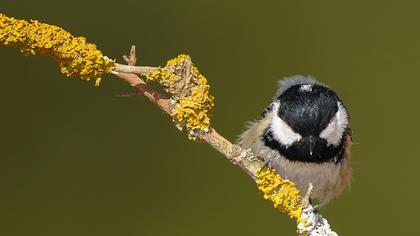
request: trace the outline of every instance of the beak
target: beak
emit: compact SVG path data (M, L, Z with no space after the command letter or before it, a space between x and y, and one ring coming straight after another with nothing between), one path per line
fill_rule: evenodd
M311 137L310 135L309 140L309 153L311 157L313 154L314 147L315 145L315 141L312 135Z

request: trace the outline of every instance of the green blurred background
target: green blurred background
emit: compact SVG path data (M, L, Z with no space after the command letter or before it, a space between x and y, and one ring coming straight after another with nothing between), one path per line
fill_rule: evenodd
M329 85L343 98L351 113L355 144L353 148L354 177L351 190L321 210L335 229L342 235L414 235L419 233L418 227L420 163L417 151L419 110L420 28L420 1L335 1L331 0L315 1L290 0L286 1L185 1L154 0L142 1L46 1L1 0L0 12L17 18L34 19L61 26L76 35L83 35L93 42L108 56L121 62L121 55L127 53L131 44L136 44L142 65L160 65L180 53L189 53L211 84L217 102L212 124L227 138L234 140L243 129L245 122L257 117L275 93L278 78L296 74L312 75ZM226 235L295 235L295 225L287 216L274 210L256 190L255 185L244 173L207 145L192 142L178 132L166 116L142 97L120 98L115 95L132 91L126 84L111 76L106 77L99 88L77 78L69 79L61 75L52 59L37 57L24 57L14 48L1 47L0 138L0 236L43 236Z

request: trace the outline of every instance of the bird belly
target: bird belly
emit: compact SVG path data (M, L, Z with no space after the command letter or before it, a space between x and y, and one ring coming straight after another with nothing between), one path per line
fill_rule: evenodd
M336 196L342 192L337 187L340 181L340 164L336 164L331 162L325 163L310 163L292 162L283 157L280 156L276 164L271 167L275 168L279 175L294 182L303 195L305 194L310 183L314 186L311 198L319 201L319 204L322 206Z
M350 185L351 173L350 148L346 149L344 157L337 163L332 162L316 163L294 161L290 161L282 156L277 150L273 150L266 146L260 138L269 123L269 119L267 117L257 122L250 123L247 130L239 137L238 144L245 149L249 149L259 158L268 163L270 167L275 168L279 175L294 182L304 196L311 182L314 188L311 198L319 201L320 206L324 205L332 199L342 193L345 188ZM351 147L351 139L349 136L345 145Z

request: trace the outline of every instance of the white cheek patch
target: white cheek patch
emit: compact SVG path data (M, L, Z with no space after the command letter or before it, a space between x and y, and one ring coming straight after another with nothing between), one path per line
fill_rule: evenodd
M328 142L328 146L332 145L337 146L339 145L343 134L348 125L348 116L347 112L344 107L340 102L337 102L338 108L338 110L335 115L331 120L327 127L321 132L319 136L324 139Z
M272 131L273 135L274 138L282 144L286 146L287 147L291 145L295 142L300 140L302 137L301 135L293 131L290 126L281 119L277 114L279 106L279 103L275 103L273 104L272 117L272 121L270 127Z

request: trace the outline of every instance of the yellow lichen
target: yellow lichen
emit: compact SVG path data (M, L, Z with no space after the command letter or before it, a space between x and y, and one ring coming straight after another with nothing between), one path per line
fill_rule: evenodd
M148 74L147 75L147 79L151 81L157 81L160 83L166 84L170 84L175 82L179 79L178 76L174 75L169 69L159 67L152 72Z
M296 220L297 224L305 224L304 220L301 218L303 207L301 203L302 199L300 192L292 181L282 178L278 175L274 169L264 167L257 173L257 178L258 190L262 192L264 199L269 200L273 203L274 207L288 214L292 219Z
M182 54L175 58L168 61L165 67L157 69L147 75L147 79L159 82L162 85L166 88L166 91L172 94L172 99L174 99L177 105L173 111L172 117L180 129L187 129L190 138L195 139L196 137L195 133L198 131L202 131L206 132L210 126L210 115L213 109L214 105L213 101L214 97L210 95L209 86L206 79L192 63L191 58L187 55Z
M24 55L44 55L53 57L59 65L62 73L69 77L79 76L83 79L88 80L94 79L96 85L99 85L101 76L106 73L110 73L115 66L114 62L106 57L98 50L94 44L87 43L85 37L73 37L70 33L59 27L39 22L34 20L28 21L15 19L0 13L0 45L15 46L19 48Z

